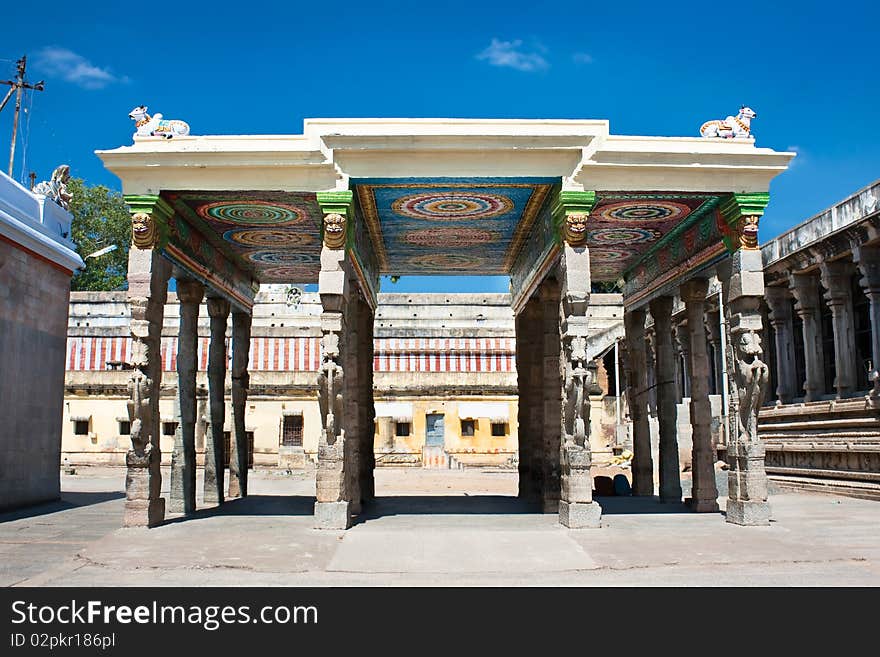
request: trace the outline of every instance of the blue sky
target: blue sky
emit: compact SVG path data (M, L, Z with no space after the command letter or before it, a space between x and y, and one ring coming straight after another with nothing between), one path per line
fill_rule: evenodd
M21 178L21 166L45 179L57 163L68 162L74 175L118 189L118 180L104 168L92 151L130 143L133 126L126 114L137 104L190 123L194 134L300 133L304 117L365 117L608 118L615 134L696 135L703 120L727 116L745 103L759 112L752 126L758 145L799 152L791 168L771 184L771 202L761 226L762 241L772 237L880 177L880 95L876 33L880 7L864 2L807 3L735 2L573 3L497 2L390 3L386 2L276 3L259 2L153 3L84 2L78 5L45 0L37 13L20 2L4 8L0 65L0 78L12 77L16 58L29 55L29 79L46 81L46 91L24 98L30 114L23 119L14 177ZM383 291L507 290L505 280L436 279L430 282L404 277L397 285L383 284ZM0 161L6 170L12 104L0 114Z

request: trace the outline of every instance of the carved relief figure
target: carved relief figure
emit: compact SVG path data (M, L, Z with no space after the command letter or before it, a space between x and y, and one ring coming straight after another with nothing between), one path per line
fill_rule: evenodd
M759 335L752 332L743 332L735 342L735 375L738 394L738 411L740 422L740 440L745 442L755 439L757 435L757 422L758 412L763 402L769 382L769 368L760 358L763 352Z
M157 113L151 116L147 112L147 106L143 105L134 108L129 114L130 118L135 121L136 128L136 132L134 136L160 136L170 139L175 136L182 136L189 135L190 131L190 127L186 122L179 120L164 120L161 113Z
M704 123L700 129L701 136L707 138L717 137L726 138L737 138L742 139L751 137L750 126L750 121L758 116L751 108L742 105L737 116L729 116L725 119L721 120L711 120Z
M335 333L326 333L322 339L322 363L318 379L318 397L319 407L324 426L322 430L322 444L334 445L338 437L344 439L344 431L337 432L337 418L341 419L343 412L343 367L336 361L339 357L339 336Z

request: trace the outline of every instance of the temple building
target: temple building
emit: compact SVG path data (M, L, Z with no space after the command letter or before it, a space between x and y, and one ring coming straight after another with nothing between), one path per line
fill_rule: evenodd
M764 285L757 226L769 201L770 180L785 170L794 155L756 146L744 122L741 130L707 130L704 137L643 137L614 135L602 120L310 119L299 136L135 136L134 144L97 153L119 178L132 213L133 240L128 274L131 350L127 382L131 445L126 455L126 526L154 526L166 518L160 483L164 316L169 278L175 277L178 306L175 397L181 419L172 450L169 510L191 513L195 510L196 427L199 415L200 316L203 299L208 318L207 409L211 430L205 435L204 496L208 503L247 494L248 450L247 428L255 296L261 284L318 284L320 360L316 381L320 433L317 448L315 527L345 530L374 495L373 472L380 454L377 443L398 449L377 417L382 404L395 425L406 424L405 394L385 403L377 397L375 364L379 275L508 275L515 336L519 495L570 528L599 527L602 508L592 496L593 432L591 397L608 340L591 315L593 283L618 282L622 285L632 435L634 495L654 495L645 332L652 318L660 501L682 502L672 319L676 294L685 307L693 479L689 508L697 512L717 512L705 320L710 279L720 282L728 358L726 450L730 466L726 521L744 525L768 524L770 516L763 448L756 423L769 381L761 309ZM225 449L227 375L231 394L230 445ZM503 425L499 406L483 407L492 426ZM228 492L223 463L230 453Z
M378 465L441 467L499 466L515 468L518 458L517 392L514 323L508 294L390 294L382 293L376 313L373 362L376 417L374 445ZM265 285L255 297L249 357L250 383L245 423L249 465L299 469L316 462L321 429L315 381L320 365L320 301L318 295L285 285ZM130 314L124 292L72 292L67 343L62 458L71 465L124 465L132 433L127 407L131 357ZM169 293L165 311L161 351L163 378L159 402L162 464L170 465L179 424L179 410L175 404L179 309L176 294ZM210 430L207 382L209 327L206 316L198 328L196 454L198 465L204 464L205 439ZM603 401L611 392L607 376L600 379L592 415L597 426L607 430L594 432L593 450L599 461L610 459L616 444L614 405ZM622 333L622 307L620 294L595 294L591 313L611 343ZM223 434L226 447L231 440L231 413L227 411ZM231 378L226 379L226 407L231 406ZM223 457L228 468L229 449Z

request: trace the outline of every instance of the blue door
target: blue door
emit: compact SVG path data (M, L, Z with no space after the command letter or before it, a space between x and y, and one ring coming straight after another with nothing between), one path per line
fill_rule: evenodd
M443 447L445 443L444 434L444 414L428 414L426 417L426 437L425 446L436 446Z

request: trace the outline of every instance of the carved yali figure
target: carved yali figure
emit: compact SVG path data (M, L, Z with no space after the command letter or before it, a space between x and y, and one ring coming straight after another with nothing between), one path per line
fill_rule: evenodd
M589 215L586 213L571 213L566 215L563 229L564 231L564 239L572 246L580 246L586 241L587 231L587 222Z
M158 241L158 228L153 217L149 214L140 212L132 215L132 240L134 245L140 249L150 249L154 247Z
M343 408L343 368L336 361L339 355L338 343L339 339L338 335L331 333L322 338L323 359L318 378L318 396L319 408L324 426L322 430L322 443L333 445L336 441L337 437L344 438L344 431L337 432L337 418L342 418Z
M744 216L741 220L740 233L741 248L753 250L758 248L758 234L759 222L760 216Z
M324 243L328 248L335 249L343 248L345 243L346 221L345 217L337 213L331 213L324 216Z
M769 380L769 367L760 358L763 352L759 335L752 332L746 332L741 334L735 344L735 372L739 403L738 410L740 421L740 433L739 437L741 441L749 441L757 438L757 422L758 412L764 400Z

